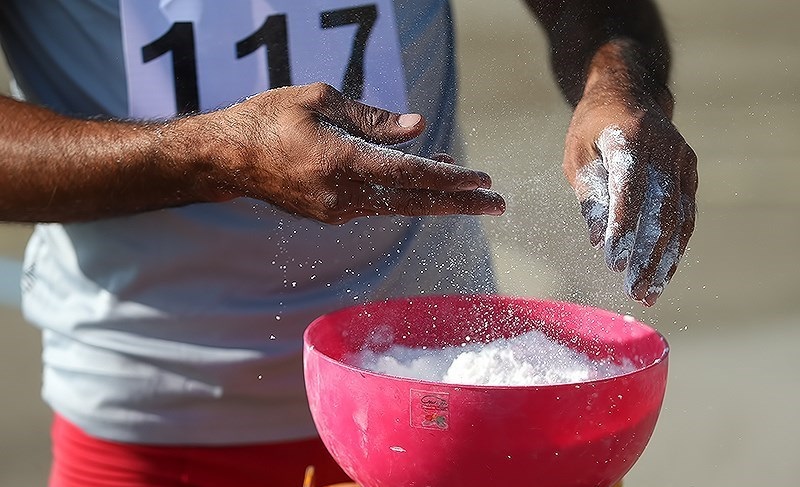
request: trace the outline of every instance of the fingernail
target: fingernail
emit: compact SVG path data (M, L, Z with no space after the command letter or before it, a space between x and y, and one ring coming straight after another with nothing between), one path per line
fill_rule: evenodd
M477 172L479 179L479 187L483 188L484 189L490 189L492 185L492 181L490 176L486 173L481 171L477 171Z
M642 301L642 302L645 306L650 307L654 305L660 295L660 292L650 292Z
M500 207L493 206L491 207L487 207L482 210L482 214L493 216L498 216L503 214L504 212L504 208Z
M479 188L478 184L474 182L466 181L468 182L462 182L457 188L461 191L471 191L475 190Z
M598 249L602 247L604 242L605 224L601 221L588 221L588 229L589 239L590 243L593 248Z
M629 251L626 249L621 252L616 258L613 263L612 269L617 272L622 272L627 266L629 255Z
M631 294L634 299L644 301L647 295L649 295L648 290L649 284L643 281L640 281L634 285L631 291Z
M480 213L487 215L498 216L503 214L505 210L505 202L499 194L493 194L493 201L487 201L481 209ZM493 192L489 191L485 191L481 189L477 189L478 192L484 192L487 194L492 194Z
M413 127L419 123L422 117L418 114L401 114L398 119L398 123L401 127L405 128L409 128Z

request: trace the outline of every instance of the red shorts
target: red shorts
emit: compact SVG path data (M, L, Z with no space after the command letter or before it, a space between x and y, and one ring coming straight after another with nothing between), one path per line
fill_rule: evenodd
M48 487L302 487L305 469L309 464L315 467L316 486L320 486L349 481L347 476L334 461L319 439L272 444L210 447L145 445L121 443L92 438L57 414L52 427L53 463Z

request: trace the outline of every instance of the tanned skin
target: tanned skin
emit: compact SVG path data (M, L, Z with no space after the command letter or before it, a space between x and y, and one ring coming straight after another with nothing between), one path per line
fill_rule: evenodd
M225 109L156 123L75 119L26 103L0 96L0 220L22 222L79 222L201 202L217 202L239 197L253 197L279 206L290 212L327 223L342 223L364 215L503 214L504 199L492 190L489 175L459 166L446 154L417 157L380 147L413 139L424 130L425 122L419 115L392 113L349 100L328 85L315 84L266 91ZM564 172L576 191L588 223L591 244L605 246L606 259L612 270L628 270L627 292L632 298L652 306L673 274L694 227L697 157L671 122L673 100L667 86L670 59L665 32L652 1L526 1L550 38L554 74L574 113L565 141ZM614 175L612 150L598 143L610 128L631 161L621 185L609 180L606 188L591 187L581 176L589 167ZM643 220L658 230L649 241L635 232ZM597 194L613 200L609 207Z
M696 209L695 196L698 184L696 155L672 123L673 98L667 86L670 60L667 38L657 7L650 0L572 0L538 1L528 0L527 4L544 27L550 40L553 71L564 95L575 110L566 137L563 168L579 199L589 227L589 239L594 246L604 246L606 262L615 271L627 270L626 290L630 296L648 306L654 303L674 274L694 228ZM597 187L598 180L605 183L605 188Z
M198 202L215 202L246 196L276 204L296 214L329 223L341 223L363 215L388 215L501 214L505 203L500 195L488 189L492 182L487 174L457 166L447 155L433 155L430 160L379 147L412 139L425 129L420 115L391 113L347 99L335 89L322 83L267 91L223 110L181 118L163 123L143 123L70 119L39 107L5 98L0 99L0 188L0 220L30 222L73 222L116 216Z

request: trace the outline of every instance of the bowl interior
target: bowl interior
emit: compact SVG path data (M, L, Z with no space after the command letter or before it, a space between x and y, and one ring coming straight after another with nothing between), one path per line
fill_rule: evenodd
M503 338L512 338L536 328L553 340L597 360L609 360L618 364L629 360L638 370L664 359L668 351L666 341L658 332L629 316L624 316L598 309L569 303L494 295L482 296L435 296L406 298L343 309L324 316L315 321L306 332L307 343L332 360L356 367L353 357L366 349L380 354L396 344L412 348L457 346L469 342L490 342Z

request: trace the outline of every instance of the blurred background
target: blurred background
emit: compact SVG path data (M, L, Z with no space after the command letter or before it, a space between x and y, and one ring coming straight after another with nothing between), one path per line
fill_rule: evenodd
M726 2L662 1L660 6L672 40L674 67L671 86L677 99L675 123L699 156L700 190L697 228L681 268L655 308L646 310L624 299L621 276L606 270L600 254L589 248L578 207L560 169L564 135L571 116L551 77L545 38L519 1L489 2L454 0L461 79L460 114L470 165L488 171L509 203L504 217L487 219L503 293L578 301L631 314L659 329L671 343L670 376L664 408L649 447L626 478L626 487L800 486L800 384L797 347L800 342L800 216L800 161L795 153L800 127L800 3L775 0ZM18 309L18 274L29 226L2 224L0 236L0 487L45 486L49 461L48 433L50 414L39 398L40 351L38 332L23 322ZM7 87L5 68L0 85Z

